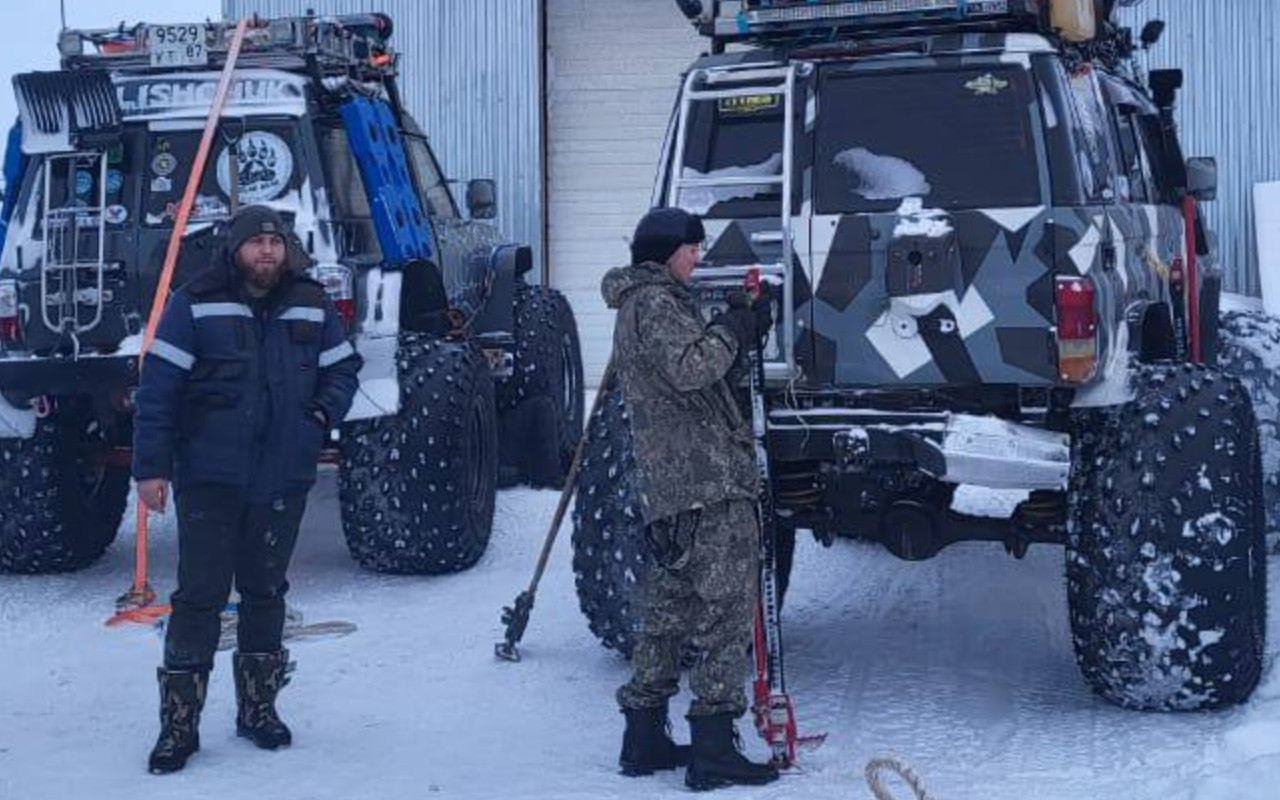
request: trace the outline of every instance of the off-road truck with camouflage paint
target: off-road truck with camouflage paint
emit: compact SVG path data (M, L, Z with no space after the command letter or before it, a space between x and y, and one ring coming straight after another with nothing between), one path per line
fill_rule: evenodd
M467 186L469 220L462 216L425 136L401 104L389 17L374 15L253 20L248 29L178 259L174 287L207 266L224 237L220 227L236 204L261 203L281 211L293 227L292 257L328 290L364 361L355 403L326 457L338 463L342 526L354 559L373 570L409 573L449 572L471 566L487 548L499 477L549 485L561 483L582 427L582 369L575 320L563 295L525 280L533 264L530 248L508 242L492 223L497 205L491 180ZM64 31L60 38L61 70L15 77L21 132L11 140L0 294L0 572L47 572L81 568L95 560L116 535L127 500L132 391L137 383L141 334L235 24L219 23ZM233 361L195 365L190 380L225 381L239 366Z
M1099 2L1091 31L1054 29L1059 13L1047 0L748 1L681 4L713 45L685 74L661 162L653 203L704 214L711 245L695 276L709 318L752 268L774 280L782 300L766 353L767 440L781 545L776 567L786 581L798 528L830 547L846 536L879 542L904 560L930 559L955 541L992 540L1020 559L1033 543L1064 545L1074 648L1086 682L1114 703L1142 709L1202 709L1243 701L1259 681L1264 647L1266 584L1258 431L1250 400L1237 382L1204 365L1216 348L1219 271L1196 205L1213 197L1216 178L1212 159L1184 160L1172 116L1181 73L1138 69L1133 34L1114 21L1112 2ZM650 569L635 503L626 409L614 387L593 419L574 518L575 569L581 606L603 644L626 653L634 642L635 600ZM1025 497L1007 520L973 518L952 508L958 485L1021 491ZM1159 37L1161 22L1142 30L1141 46Z

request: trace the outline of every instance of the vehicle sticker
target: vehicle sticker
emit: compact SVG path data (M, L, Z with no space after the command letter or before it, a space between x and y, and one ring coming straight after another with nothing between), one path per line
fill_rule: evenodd
M191 214L191 221L196 222L217 220L229 217L229 207L222 199L214 195L199 194L196 199ZM173 215L176 219L176 206Z
M286 141L277 134L266 131L252 131L244 134L237 142L238 166L239 202L249 204L264 202L276 199L286 190L292 177L294 166L293 155ZM231 181L230 173L229 146L222 149L217 164L217 181L224 195L230 197Z
M152 159L151 166L152 172L159 176L166 177L173 173L177 167L177 159L170 153L166 151L158 154Z
M115 204L107 207L105 214L106 221L110 224L116 225L124 223L128 218L128 212L124 205Z
M92 191L94 182L92 173L82 171L76 173L75 184L75 192L77 196L82 196L89 195Z
M721 114L729 116L748 116L768 112L780 107L782 98L780 94L760 94L735 97L723 98L719 101L718 107Z
M124 173L116 169L110 169L107 174L107 187L108 193L114 194L120 192L123 187L124 181Z
M988 73L966 83L964 86L978 96L991 95L997 95L1009 86L1009 81L997 77L990 73Z
M172 191L173 187L172 180L166 177L156 177L151 180L150 189L152 193L167 193Z

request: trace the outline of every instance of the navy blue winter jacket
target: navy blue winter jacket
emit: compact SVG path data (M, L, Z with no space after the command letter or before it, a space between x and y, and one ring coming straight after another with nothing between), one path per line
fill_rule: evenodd
M361 362L321 284L291 272L264 298L254 300L244 294L229 257L222 255L212 267L172 294L144 362L137 394L133 464L134 479L165 478L173 481L176 492L196 484L230 485L246 489L251 500L264 502L308 490L315 480L318 455L328 430L312 413L319 409L331 427L343 421L357 388Z

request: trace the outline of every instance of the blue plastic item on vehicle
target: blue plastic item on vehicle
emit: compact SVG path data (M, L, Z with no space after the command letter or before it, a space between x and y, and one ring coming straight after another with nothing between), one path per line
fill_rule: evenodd
M343 104L340 110L352 151L360 171L368 198L375 229L382 251L385 266L400 266L409 260L430 258L433 252L430 223L411 179L404 146L391 110L385 102L362 97L354 97Z
M20 122L15 122L9 130L3 164L3 174L5 185L5 191L3 202L0 206L0 251L3 251L9 223L12 217L28 159L21 149L22 136Z

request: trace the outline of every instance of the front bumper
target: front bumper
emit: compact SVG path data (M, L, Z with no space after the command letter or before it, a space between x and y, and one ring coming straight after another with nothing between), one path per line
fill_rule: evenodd
M786 461L817 461L831 464L843 472L855 474L881 469L922 472L943 482L1001 489L1045 490L1057 491L1066 489L1071 467L1070 436L994 417L942 412L907 412L901 413L847 409L772 410L769 419L769 448L775 459Z

